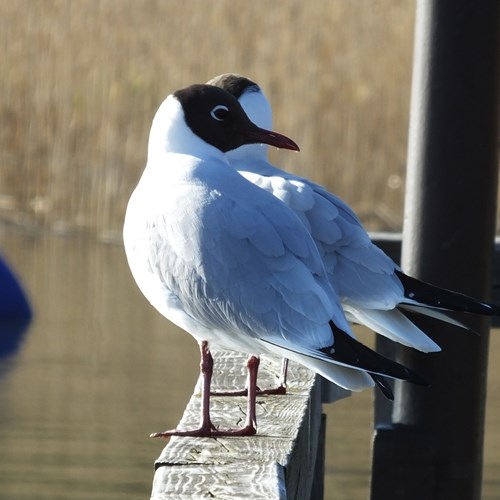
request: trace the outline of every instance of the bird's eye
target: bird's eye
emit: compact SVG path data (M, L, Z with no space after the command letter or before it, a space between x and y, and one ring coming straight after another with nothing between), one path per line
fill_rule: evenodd
M212 117L213 118L218 121L224 121L228 114L229 110L228 106L222 105L217 105L212 109L210 113Z

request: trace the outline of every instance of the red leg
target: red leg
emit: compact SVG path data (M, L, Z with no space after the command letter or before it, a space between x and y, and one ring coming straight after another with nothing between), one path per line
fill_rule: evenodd
M211 436L215 428L211 422L210 413L210 388L213 371L213 359L208 346L208 342L204 341L199 343L201 356L200 365L200 372L202 376L202 392L201 397L200 424L199 428L192 430L179 430L175 429L151 434L150 437L160 437L164 438L172 436L180 436L207 437Z
M282 362L279 385L277 387L270 389L262 390L258 389L257 394L262 395L282 395L286 394L287 369L288 369L288 358L282 358Z
M280 377L278 386L270 389L266 389L262 390L257 385L256 394L259 395L282 395L286 394L286 382L287 378L288 358L282 358L282 363ZM248 396L248 389L246 388L241 390L219 392L215 391L211 392L211 395L220 396Z
M247 409L247 417L244 429L248 429L249 435L255 434L257 425L256 416L256 405L257 383L257 377L260 360L257 356L252 356L247 360L248 378L248 386Z
M248 376L247 416L244 428L225 430L213 430L211 436L215 437L222 436L250 436L255 435L257 431L256 416L256 402L257 382L258 370L260 362L259 358L255 356L250 356L247 362Z
M200 346L201 357L200 368L202 376L202 396L200 414L200 424L199 428L191 430L179 430L175 429L151 434L150 437L154 437L167 438L173 436L203 437L244 436L250 436L256 434L256 413L255 409L256 401L256 384L259 361L257 357L251 357L247 363L249 382L249 393L247 407L247 419L245 427L237 429L219 430L212 424L210 416L210 392L211 380L213 372L213 359L206 341L201 341Z

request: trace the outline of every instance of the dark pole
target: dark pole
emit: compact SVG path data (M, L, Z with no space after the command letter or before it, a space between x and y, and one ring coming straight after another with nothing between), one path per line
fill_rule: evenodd
M491 288L497 189L498 159L500 2L469 0L418 0L417 11L407 184L402 259L403 268L409 275L481 298L488 298ZM397 349L397 359L415 369L433 384L428 389L397 382L391 424L376 429L373 450L372 500L480 500L489 323L488 319L462 316L462 320L481 335L476 336L434 321L421 321L423 326L442 347L442 353L425 355L402 347Z

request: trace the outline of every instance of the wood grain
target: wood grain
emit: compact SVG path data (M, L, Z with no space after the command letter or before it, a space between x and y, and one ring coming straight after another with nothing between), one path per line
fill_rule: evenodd
M314 474L321 426L321 385L314 373L291 361L289 366L287 395L277 396L262 396L257 398L257 435L252 437L202 438L172 437L155 464L156 468L152 491L152 500L179 498L210 498L231 499L242 498L265 499L310 499ZM213 391L226 391L244 388L246 378L246 356L228 351L212 351L215 362ZM246 397L212 397L211 406L212 418L215 425L221 428L233 428L243 424L246 414ZM276 386L280 371L280 359L262 356L258 384L263 389ZM177 428L183 429L196 427L199 419L200 385L199 381Z

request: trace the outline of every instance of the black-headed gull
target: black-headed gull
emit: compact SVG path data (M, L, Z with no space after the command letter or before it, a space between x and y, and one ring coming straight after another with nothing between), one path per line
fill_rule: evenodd
M192 430L173 430L155 434L162 437L176 435L204 436L249 435L256 433L255 401L258 355L268 353L286 357L300 363L343 387L356 390L373 385L370 375L376 378L388 377L422 383L421 378L405 367L377 354L354 339L335 292L331 286L317 247L303 224L293 211L275 197L246 180L229 165L226 153L245 144L263 143L297 151L299 146L286 137L257 127L249 120L237 100L231 94L215 86L195 85L174 92L160 105L151 127L146 168L128 204L124 227L124 244L131 271L140 289L153 306L168 319L194 336L201 346L203 386L200 428ZM245 427L233 430L218 430L211 423L209 409L212 362L208 344L249 354L248 414Z
M290 174L269 163L267 157L268 147L264 145L246 145L226 153L231 165L244 177L284 202L298 215L311 234L321 255L332 284L341 300L342 306L349 320L364 325L394 341L424 352L440 351L440 347L404 315L402 311L416 312L465 328L462 324L446 315L443 311L457 311L488 315L500 315L500 308L464 295L434 286L408 276L380 249L372 242L355 213L340 199L321 186L305 178ZM236 97L251 120L259 126L272 127L272 112L268 101L258 84L238 74L223 74L207 82L227 90Z

